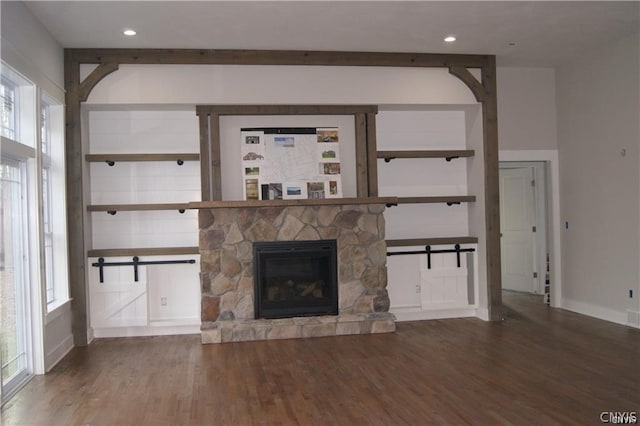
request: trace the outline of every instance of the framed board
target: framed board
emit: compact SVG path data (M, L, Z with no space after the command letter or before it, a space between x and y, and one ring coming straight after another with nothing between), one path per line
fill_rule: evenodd
M342 198L342 190L340 154L339 146L340 140L338 127L325 127L305 128L241 128L241 165L243 173L243 194L245 200L295 199L317 198Z

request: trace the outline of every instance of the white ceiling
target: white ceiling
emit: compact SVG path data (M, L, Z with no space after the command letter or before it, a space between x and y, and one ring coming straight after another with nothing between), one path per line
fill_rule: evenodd
M606 1L512 1L508 2L480 1L235 1L25 1L34 14L64 47L81 48L177 48L320 50L495 54L500 66L552 66L623 37L638 33L640 12L639 1L618 2ZM135 28L139 34L132 38L123 37L122 30L127 27ZM459 40L453 44L445 44L442 39L449 34L455 34Z

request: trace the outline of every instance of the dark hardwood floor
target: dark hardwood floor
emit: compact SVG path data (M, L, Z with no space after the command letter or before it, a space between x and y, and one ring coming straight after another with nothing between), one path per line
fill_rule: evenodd
M640 331L545 306L538 297L505 292L506 321L491 324L474 318L399 323L395 334L335 337L200 346L199 336L179 336L96 340L88 347L74 349L51 373L35 378L4 407L2 414L2 425L161 425L186 424L219 425L300 425L499 424L534 425L567 424L600 424L600 412L640 412Z

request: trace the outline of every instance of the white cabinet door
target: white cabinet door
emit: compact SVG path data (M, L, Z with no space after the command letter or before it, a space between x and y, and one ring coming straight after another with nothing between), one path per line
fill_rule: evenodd
M434 309L451 309L465 307L470 304L468 299L469 273L467 266L467 256L465 252L460 255L460 267L457 266L457 259L455 253L431 254L431 270L426 267L426 256L422 256L425 261L422 265L420 270L421 282L421 305L423 310ZM441 248L434 245L434 250Z
M103 268L103 282L101 283L99 277L99 268L90 265L97 259L89 259L90 277L90 321L93 328L144 326L148 325L147 302L147 275L145 266L138 266L138 281L135 281L133 266L111 266ZM110 258L105 262L121 262L132 261L128 258Z

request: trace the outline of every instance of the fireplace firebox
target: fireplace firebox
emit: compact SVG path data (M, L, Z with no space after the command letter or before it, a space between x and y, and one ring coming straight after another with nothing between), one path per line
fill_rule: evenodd
M315 241L291 241L255 242L253 246L255 319L264 318L268 319L304 316L338 315L337 240L317 240Z

